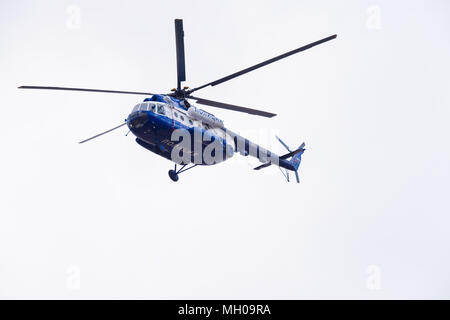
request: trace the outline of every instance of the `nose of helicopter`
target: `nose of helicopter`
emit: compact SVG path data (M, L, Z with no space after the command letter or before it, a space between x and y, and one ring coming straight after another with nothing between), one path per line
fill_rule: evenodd
M135 111L137 112L133 112L128 116L127 121L128 128L132 131L141 128L147 121L148 120L148 116L146 112L140 111Z

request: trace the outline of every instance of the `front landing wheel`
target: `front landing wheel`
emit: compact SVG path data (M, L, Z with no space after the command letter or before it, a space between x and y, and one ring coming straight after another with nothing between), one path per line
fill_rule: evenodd
M169 173L169 178L170 176L171 180L175 182L178 181L179 178L177 173L173 170L169 170L168 175Z

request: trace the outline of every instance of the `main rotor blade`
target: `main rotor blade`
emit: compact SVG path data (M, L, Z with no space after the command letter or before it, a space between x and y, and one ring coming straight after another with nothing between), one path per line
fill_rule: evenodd
M119 128L127 124L126 122L122 124L106 131L89 138L79 142L79 144L81 144L96 138L110 132Z
M277 61L292 55L311 48L318 45L328 41L336 38L338 35L333 35L317 41L301 47L288 52L250 67L234 73L232 74L214 81L190 90L189 93L199 90L208 86L214 86L232 79L247 73L262 67Z
M259 110L255 109L248 108L220 102L204 99L196 97L191 96L187 98L194 99L195 99L197 103L214 107L246 113L261 116L268 117L270 118L276 116L276 114Z
M144 95L153 95L152 93L144 92L123 91L109 90L91 89L79 88L61 87L41 86L20 86L19 89L34 89L55 90L76 91L92 92L109 93L127 94Z
M185 71L185 59L184 40L184 36L183 23L182 19L175 19L175 25L176 47L177 69L177 89L181 91L181 82L186 80Z

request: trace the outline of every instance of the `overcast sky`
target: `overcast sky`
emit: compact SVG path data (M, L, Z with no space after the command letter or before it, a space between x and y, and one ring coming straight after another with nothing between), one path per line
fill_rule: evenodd
M450 298L449 198L450 44L448 40L450 7L449 1L345 1L294 1L0 1L1 136L0 231L0 298L169 298L190 299L203 298L268 299L287 298ZM18 90L19 85L67 86L166 93L176 85L174 18L184 18L187 85L195 87L326 36L338 34L337 39L215 87L201 90L197 96L275 112L277 117L269 119L212 108L204 108L224 120L226 126L282 155L285 149L273 138L278 133L293 149L305 140L307 148L299 171L301 183L287 183L276 166L254 172L257 160L238 156L218 166L196 168L180 175L180 180L174 184L166 173L174 164L140 147L125 127L81 146L76 142L120 124L143 96Z

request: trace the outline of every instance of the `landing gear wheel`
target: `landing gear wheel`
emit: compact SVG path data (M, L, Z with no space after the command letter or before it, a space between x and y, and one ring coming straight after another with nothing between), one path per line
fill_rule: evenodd
M177 173L173 170L169 170L168 174L169 174L170 179L175 182L178 181L179 178Z

